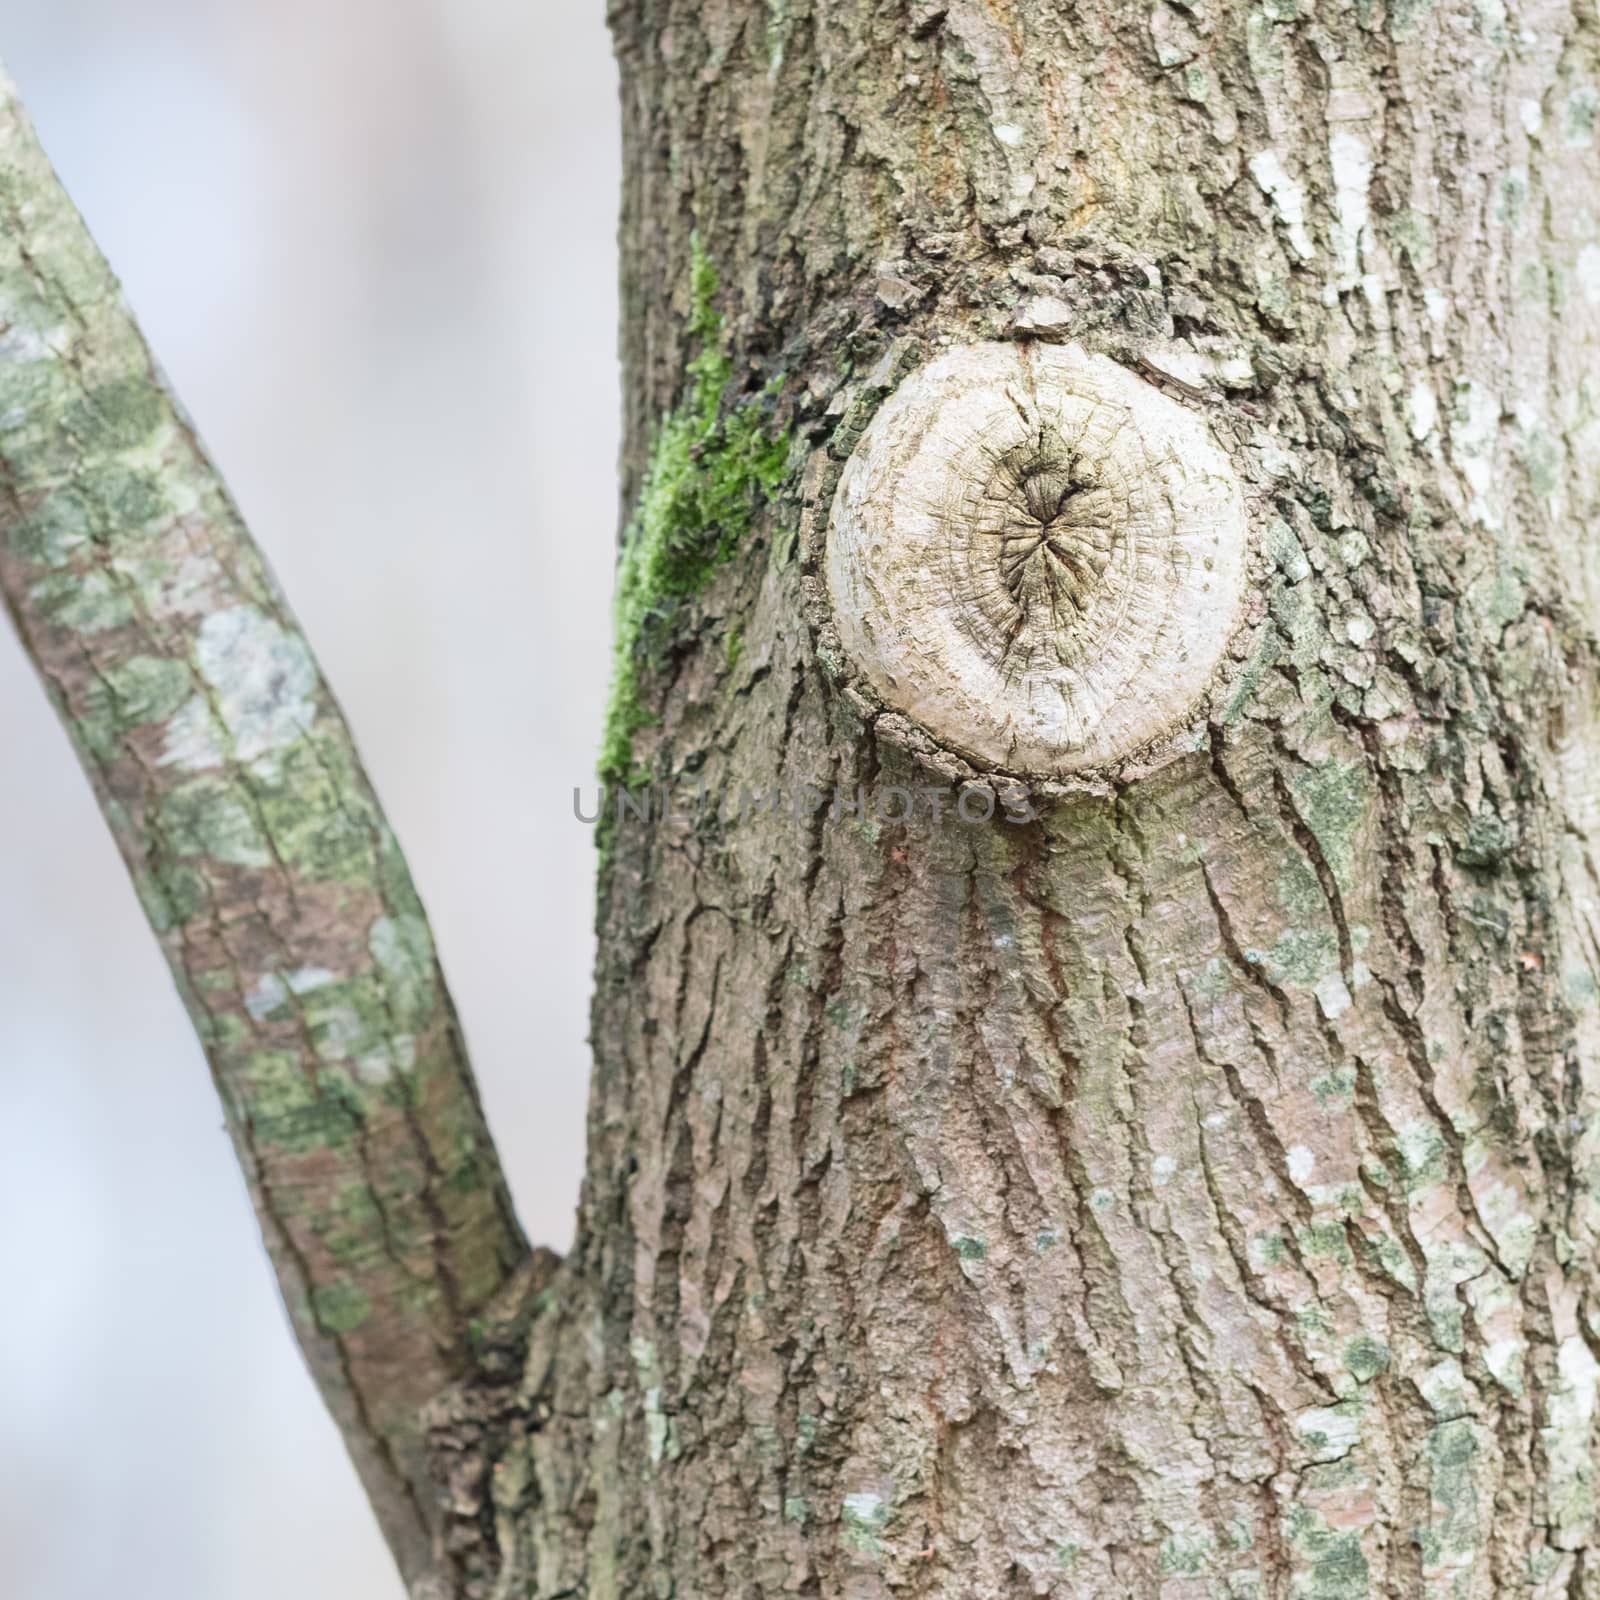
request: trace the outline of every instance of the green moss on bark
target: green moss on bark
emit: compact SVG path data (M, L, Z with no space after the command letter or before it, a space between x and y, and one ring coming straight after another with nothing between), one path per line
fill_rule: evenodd
M724 412L733 366L720 347L723 318L714 305L719 282L715 266L695 238L691 271L692 307L690 331L697 343L683 400L662 422L652 447L637 508L624 539L614 605L614 667L599 763L600 778L609 783L627 783L634 775L633 738L651 719L641 699L639 673L654 631L680 604L698 594L747 533L758 505L773 497L785 474L789 447L788 431L773 429L769 406L771 392Z

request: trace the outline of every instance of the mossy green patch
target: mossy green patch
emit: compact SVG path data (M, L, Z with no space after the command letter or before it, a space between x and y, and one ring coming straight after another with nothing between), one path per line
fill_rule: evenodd
M1339 953L1334 934L1322 928L1288 928L1277 938L1269 951L1260 954L1260 958L1270 980L1276 983L1295 983L1310 987L1328 972L1337 971Z
M1408 1123L1400 1130L1397 1150L1402 1181L1410 1194L1444 1181L1448 1167L1448 1146L1438 1127L1430 1120L1419 1118Z
M338 1335L354 1331L364 1324L371 1312L370 1299L358 1285L348 1280L338 1280L312 1289L311 1299L317 1323L327 1333Z
M613 678L599 761L600 776L608 783L625 784L634 779L633 740L650 719L640 696L639 670L650 630L682 603L701 591L717 567L730 557L747 533L759 502L772 499L785 474L789 448L788 430L774 431L767 396L725 409L733 366L719 346L723 319L714 306L719 277L696 238L693 245L691 334L699 347L688 368L687 390L678 407L663 420L655 436L636 512L624 539L615 597Z
M163 934L175 927L183 926L206 909L209 903L209 893L204 875L191 866L183 863L164 863L159 870L137 869L133 875L134 887L152 927L157 934Z
M217 862L258 869L268 867L272 858L267 843L241 791L224 780L205 776L179 786L164 797L159 810L159 828L162 839L176 856L208 857Z
M1388 13L1389 32L1393 39L1402 40L1408 37L1432 8L1433 0L1393 0Z
M1384 225L1392 243L1407 256L1412 266L1420 271L1431 267L1435 249L1434 232L1431 219L1424 213L1407 207L1393 212Z
M1344 1222L1338 1220L1326 1221L1317 1220L1296 1229L1296 1237L1302 1254L1308 1259L1330 1259L1347 1266L1352 1260Z
M1325 912L1326 904L1321 885L1314 871L1304 858L1297 855L1286 855L1281 864L1276 886L1279 904L1294 917L1301 918L1320 916Z
M1197 1532L1174 1532L1162 1541L1159 1552L1159 1569L1165 1575L1197 1576L1206 1570L1212 1555L1212 1542L1205 1534Z
M322 984L297 995L296 1007L319 1058L325 1064L350 1063L363 1083L385 1083L395 1068L409 1068L411 1035L395 1031L411 1018L395 1016L387 989L376 973L364 973L344 980Z
M1463 839L1455 851L1456 859L1466 866L1490 869L1496 867L1505 858L1513 843L1511 831L1499 815L1491 811L1482 811L1469 818Z
M205 1012L196 1017L195 1025L207 1046L230 1051L242 1049L251 1037L249 1029L244 1020L234 1013L228 1012L211 1013Z
M1306 1561L1309 1569L1296 1592L1311 1600L1362 1600L1369 1592L1370 1575L1358 1532L1335 1532L1318 1512L1303 1506L1295 1506L1288 1516L1289 1537L1296 1550Z
M1220 714L1220 720L1225 725L1235 724L1243 718L1250 707L1269 670L1283 655L1283 642L1275 630L1263 630L1257 648L1233 686L1227 702Z
M1393 1281L1414 1293L1417 1287L1416 1275L1409 1257L1398 1239L1386 1231L1375 1237L1367 1237L1358 1232L1363 1257Z
M1527 200L1528 186L1526 177L1522 172L1504 175L1500 181L1497 217L1514 229L1520 221Z
M373 877L375 813L349 747L330 730L318 729L286 749L255 761L252 768L253 791L262 819L283 862L311 879L363 884Z
M1530 483L1536 492L1543 495L1550 495L1557 492L1563 480L1565 465L1565 454L1563 442L1542 426L1535 424L1525 434L1522 446L1522 454L1528 470Z
M1315 838L1340 889L1348 892L1352 887L1358 840L1368 809L1370 794L1364 769L1355 763L1331 760L1322 765L1303 769L1290 780L1297 810Z
M75 634L92 634L122 626L133 620L134 612L130 601L103 572L76 573L60 572L43 577L33 588L30 598L53 624Z
M370 1186L364 1182L352 1182L340 1188L330 1217L322 1220L318 1230L328 1251L336 1261L356 1268L365 1262L373 1248L373 1240L382 1230L386 1220Z
M1312 1093L1323 1106L1333 1108L1343 1108L1352 1103L1356 1084L1356 1071L1352 1066L1340 1065L1312 1078L1308 1084Z
M72 553L93 539L93 525L83 497L67 489L59 494L50 496L20 516L10 529L10 543L15 552L26 561L49 567L64 565Z
M1251 1257L1262 1266L1270 1268L1280 1266L1288 1257L1287 1241L1280 1232L1273 1231L1256 1234L1251 1241Z
M144 373L106 383L86 394L69 409L64 420L66 432L78 441L81 448L97 453L133 448L150 438L160 423L163 411L161 398Z
M1368 1333L1361 1333L1352 1337L1346 1344L1344 1350L1344 1365L1359 1382L1368 1382L1389 1368L1391 1358L1389 1349L1380 1341Z
M1189 986L1193 994L1198 998L1214 1002L1229 993L1233 986L1232 976L1221 957L1212 957L1201 970L1192 977Z
M255 1139L287 1151L302 1153L321 1148L341 1149L351 1142L361 1121L359 1101L353 1086L341 1074L327 1073L314 1083L292 1051L266 1051L252 1052L243 1070L244 1097L250 1107L249 1124Z
M132 657L108 670L102 682L88 693L92 712L103 710L116 730L121 731L137 726L164 721L176 712L193 691L193 677L186 662L166 657L141 655Z
M131 538L153 533L170 509L162 484L151 472L109 467L100 473L90 489L93 497L91 509L103 529L115 533L124 544Z
M1431 1431L1425 1447L1431 1470L1433 1514L1428 1524L1418 1530L1418 1541L1425 1564L1470 1557L1478 1551L1483 1536L1481 1499L1478 1481L1478 1460L1481 1450L1476 1425L1467 1419L1455 1419Z

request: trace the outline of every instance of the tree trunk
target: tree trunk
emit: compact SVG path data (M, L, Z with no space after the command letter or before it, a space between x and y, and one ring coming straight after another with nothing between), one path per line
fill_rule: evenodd
M607 768L703 785L706 799L648 827L629 810L605 823L590 1152L578 1240L534 1329L531 1364L495 1447L499 1594L614 1596L1600 1596L1595 1502L1597 1098L1595 539L1600 500L1600 194L1594 4L1121 4L626 0L613 6L627 139L622 235L629 534L620 629L627 650ZM910 821L810 808L815 796L956 785L982 764L858 682L825 582L835 486L884 398L943 348L1013 340L1074 344L1203 422L1241 484L1250 549L1242 627L1199 733L1152 759L1027 788L1037 819L969 822L928 794ZM784 484L764 507L745 436L792 439ZM707 509L743 473L757 514L733 546Z
M576 1247L550 1279L510 1271L521 1245L510 1217L461 1223L485 1262L469 1338L451 1338L439 1293L396 1335L446 1352L401 1398L472 1370L427 1410L438 1516L404 1513L412 1592L598 1600L823 1597L1600 1596L1594 1437L1600 1342L1592 1269L1600 1212L1600 903L1595 518L1600 515L1600 23L1593 3L1141 0L612 0L628 147L622 236L627 423L617 685L608 729L589 1160ZM473 1132L475 1191L499 1201L441 988L429 981L441 1041L431 1079ZM362 1353L312 1295L301 1337L348 1361ZM377 1470L413 1492L410 1457ZM26 632L33 588L9 589Z

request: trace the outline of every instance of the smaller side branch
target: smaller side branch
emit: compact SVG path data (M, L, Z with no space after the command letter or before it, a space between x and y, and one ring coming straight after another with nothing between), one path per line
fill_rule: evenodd
M469 1368L471 1330L528 1255L488 1131L420 900L325 679L225 489L159 374L110 272L46 160L10 82L0 69L0 593L87 771L205 1049L299 1343L350 1450L413 1594L448 1591L418 1413Z

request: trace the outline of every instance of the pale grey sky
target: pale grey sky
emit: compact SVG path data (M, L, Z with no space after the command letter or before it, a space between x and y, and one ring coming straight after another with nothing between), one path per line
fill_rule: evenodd
M524 1219L536 1238L567 1241L581 1163L592 908L593 839L571 816L571 788L591 775L607 675L617 411L614 233L619 179L615 87L601 0L558 6L482 0L4 0L0 47L50 150L302 617L347 711L428 902ZM339 1446L292 1348L201 1058L71 754L13 640L0 628L0 1478L0 1594L30 1600L398 1600L400 1590Z

